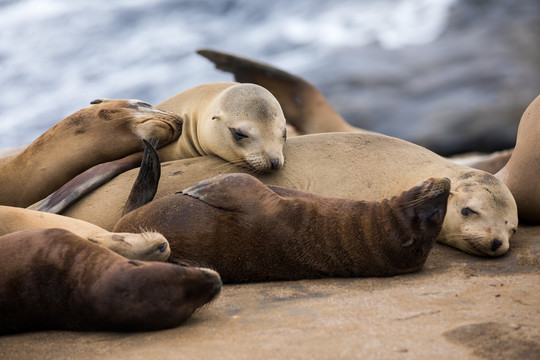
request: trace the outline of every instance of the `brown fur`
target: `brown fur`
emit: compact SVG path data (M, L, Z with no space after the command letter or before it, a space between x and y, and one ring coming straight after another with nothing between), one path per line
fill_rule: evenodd
M16 232L0 237L0 334L25 331L51 329L141 331L176 327L193 314L195 310L212 299L221 289L221 281L216 273L207 269L187 268L165 263L128 260L110 251L75 235L67 230L55 229L40 229Z
M326 277L388 276L416 271L422 267L443 224L450 187L449 179L431 179L394 198L380 202L366 202L323 197L291 189L266 186L249 174L229 174L206 180L177 194L158 199L124 216L115 227L115 231L132 230L141 226L162 232L169 240L172 252L171 260L186 259L209 265L220 273L225 282L285 280Z
M51 128L20 153L0 163L0 205L26 207L44 198L74 177L94 165L117 159L142 150L143 148L142 138L159 140L159 145L165 145L177 139L181 132L181 118L173 114L158 110L145 103L134 100L95 100L92 105L69 116Z

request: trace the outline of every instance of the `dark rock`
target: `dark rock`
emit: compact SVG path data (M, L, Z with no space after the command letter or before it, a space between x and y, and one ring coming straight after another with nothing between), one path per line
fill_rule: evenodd
M447 155L472 151L490 152L513 147L520 118L526 107L540 92L540 2L533 0L516 2L509 0L483 0L471 1L459 0L450 12L445 30L435 41L423 45L409 46L393 50L385 49L376 44L350 49L342 49L321 59L316 70L301 75L319 87L338 111L353 125L405 139L427 147L440 154Z

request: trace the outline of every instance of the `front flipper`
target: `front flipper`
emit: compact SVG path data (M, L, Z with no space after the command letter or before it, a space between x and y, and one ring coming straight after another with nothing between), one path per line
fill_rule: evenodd
M161 173L160 159L155 148L157 147L157 142L152 139L149 142L143 139L146 147L144 151L140 169L137 177L132 188L123 210L122 216L140 207L153 200L157 190Z
M36 210L44 212L59 214L70 206L86 195L118 175L124 172L139 166L144 152L138 152L117 160L112 161L100 164L93 167L76 176L46 198L36 207Z
M251 208L260 206L264 201L265 207L268 201L278 201L282 199L267 187L260 181L251 175L247 174L234 173L221 175L208 179L202 181L180 192L181 193L197 199L213 207L225 210L234 211L246 211Z

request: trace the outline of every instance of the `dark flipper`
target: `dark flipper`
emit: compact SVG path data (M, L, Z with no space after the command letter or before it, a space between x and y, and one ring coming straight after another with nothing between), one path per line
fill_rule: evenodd
M89 169L78 175L46 198L37 206L36 210L46 212L59 214L71 205L86 195L118 175L124 172L139 166L144 152L138 152L117 160L104 163L97 165Z
M144 152L139 173L135 181L125 205L122 215L124 215L140 207L153 200L157 190L161 172L160 159L154 147L158 145L151 138L150 142L143 140L146 146Z

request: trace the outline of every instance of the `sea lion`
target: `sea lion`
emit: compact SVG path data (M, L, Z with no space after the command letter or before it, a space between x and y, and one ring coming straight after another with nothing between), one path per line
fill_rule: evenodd
M0 206L0 236L21 230L45 228L61 228L70 231L79 236L109 249L129 259L153 261L166 261L170 254L170 248L166 239L163 235L152 231L146 231L134 233L112 233L90 223L80 220L60 215L53 214L22 208L6 206Z
M506 165L494 175L506 184L512 193L517 203L519 216L523 219L528 222L537 224L540 223L540 119L540 95L532 101L525 111L520 121L517 135L516 144L511 156Z
M78 174L95 165L120 158L142 150L143 146L141 139L155 138L162 146L178 139L181 132L182 123L180 116L153 108L150 104L137 100L107 100L99 99L92 101L91 106L78 111L61 121L43 134L23 151L0 162L0 204L21 207L26 207L50 194ZM136 161L131 167L137 167Z
M159 150L160 161L166 161L208 155L216 155L233 164L247 167L256 172L268 172L280 169L284 162L282 150L286 137L286 121L279 103L269 91L255 84L240 84L232 82L219 82L196 86L175 95L155 106L159 109L175 113L183 118L183 134L177 141Z
M417 271L422 267L442 226L451 183L448 179L429 179L398 196L378 202L368 202L324 197L291 189L265 185L249 174L227 174L203 181L176 194L160 198L124 216L115 226L115 231L129 231L140 227L161 230L171 243L173 257L206 264L219 272L224 282L243 282L302 279L328 277L390 276Z
M292 188L330 197L338 197L356 200L380 201L406 190L428 177L448 177L452 184L451 195L448 202L448 209L438 241L470 253L485 256L500 256L508 250L510 237L516 231L518 222L516 203L508 188L491 174L456 164L420 146L398 139L381 135L354 133L329 133L291 137L284 146L284 154L287 160L281 171L269 174L255 174L263 183ZM68 216L82 219L98 225L110 231L121 217L123 208L138 170L134 169L120 175L68 208L63 214ZM248 171L229 167L218 157L202 157L162 163L162 174L156 198L168 195L208 178L224 173Z
M191 316L195 310L213 299L221 290L221 281L217 273L208 269L188 268L169 263L129 260L107 249L92 243L64 229L38 229L15 232L0 237L0 334L27 331L52 329L96 331L143 331L169 328L177 326Z
M373 133L373 132L350 125L337 113L317 87L300 77L276 68L272 66L227 53L206 49L199 49L197 53L213 62L217 69L232 73L238 82L258 84L271 92L279 102L287 121L295 130L297 135L331 132L354 132Z

